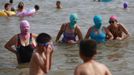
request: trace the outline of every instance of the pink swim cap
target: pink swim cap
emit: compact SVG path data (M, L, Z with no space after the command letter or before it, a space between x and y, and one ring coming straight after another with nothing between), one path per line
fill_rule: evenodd
M117 17L116 16L112 16L111 15L110 20L117 20Z
M26 20L22 20L20 23L20 28L27 26L30 27L30 25L28 21Z

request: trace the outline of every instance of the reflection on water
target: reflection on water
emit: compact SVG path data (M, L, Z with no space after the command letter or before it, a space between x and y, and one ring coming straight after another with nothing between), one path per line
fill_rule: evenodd
M122 41L109 41L105 44L99 45L98 49L98 53L95 58L96 60L105 64L109 67L113 74L114 75L133 75L134 73L134 69L133 65L134 61L133 55L134 57L134 36L133 38L134 32L133 28L134 20L133 16L134 10L134 1L132 0L128 0L129 6L127 10L123 10L122 7L123 0L113 0L113 2L106 3L100 2L93 2L93 0L70 0L72 1L65 0L61 0L62 4L64 5L62 10L56 10L55 7L55 0L30 0L26 2L25 1L26 7L30 7L34 5L35 3L40 5L40 9L38 14L33 17L28 17L24 18L26 19L30 22L31 26L31 32L35 33L46 32L50 34L53 38L54 41L62 23L69 21L68 17L70 13L75 12L77 12L79 16L79 20L78 23L81 27L82 32L84 37L89 27L89 26L93 25L93 21L92 20L93 16L97 14L101 14L103 18L103 25L106 26L108 25L108 20L109 16L113 15L117 15L119 17L119 21L123 23L126 28L127 28L131 35L130 38ZM0 17L0 75L26 75L28 74L28 70L27 65L17 65L17 63L15 55L4 48L4 44L14 35L19 32L19 23L20 19L16 17L9 17L11 18L4 17ZM79 64L83 62L82 61L79 56L79 52L78 45L70 45L59 43L60 44L55 43L55 49L53 59L53 63L51 72L48 74L53 75L72 75L75 67ZM5 3L0 1L0 9L4 9L2 5ZM18 5L16 4L19 0L14 0L14 5Z

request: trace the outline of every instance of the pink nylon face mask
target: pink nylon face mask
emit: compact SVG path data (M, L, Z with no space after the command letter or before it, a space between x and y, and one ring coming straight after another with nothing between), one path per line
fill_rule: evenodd
M22 20L20 23L20 29L22 34L24 34L28 33L30 29L30 25L28 21L26 20Z

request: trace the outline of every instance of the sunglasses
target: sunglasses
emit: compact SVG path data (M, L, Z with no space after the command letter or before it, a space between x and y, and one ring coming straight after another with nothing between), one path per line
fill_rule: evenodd
M114 21L109 21L110 24L116 22Z

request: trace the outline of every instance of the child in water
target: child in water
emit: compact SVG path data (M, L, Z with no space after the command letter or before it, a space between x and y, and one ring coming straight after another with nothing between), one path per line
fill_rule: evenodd
M36 51L33 53L30 64L30 75L43 75L48 73L51 68L51 64L53 49L51 40L51 36L50 35L45 33L42 33L38 35L36 39L37 44Z
M79 52L80 56L83 61L84 62L76 67L74 75L112 75L108 68L103 64L98 62L93 59L94 55L95 56L97 52L96 49L97 51L97 45L96 41L92 40L82 40L79 45Z

